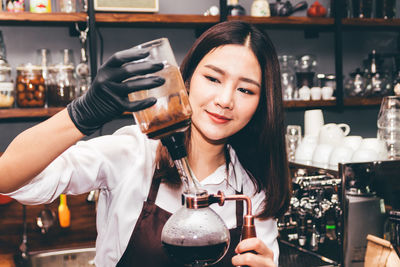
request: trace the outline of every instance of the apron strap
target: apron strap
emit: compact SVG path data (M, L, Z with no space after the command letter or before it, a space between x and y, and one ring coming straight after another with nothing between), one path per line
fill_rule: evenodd
M156 169L152 179L152 183L150 189L147 199L147 202L154 204L158 193L159 188L161 181L161 179L159 178L155 178L158 170Z

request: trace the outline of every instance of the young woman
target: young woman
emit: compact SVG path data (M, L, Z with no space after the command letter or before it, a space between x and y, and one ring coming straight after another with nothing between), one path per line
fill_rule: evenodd
M168 217L180 208L182 187L175 169L171 166L168 154L159 141L148 139L135 125L123 127L112 135L104 136L77 143L84 135L88 135L124 111L137 111L153 105L157 99L148 99L130 103L127 99L127 94L134 91L154 88L165 82L160 76L126 81L128 77L156 72L162 68L162 64L147 62L134 62L147 56L130 48L115 54L101 67L91 87L85 95L73 101L67 108L46 121L20 134L10 145L0 159L0 192L7 193L24 204L37 204L54 201L61 193L79 194L100 188L97 216L96 266L175 266L162 249L160 238L161 230ZM190 103L193 111L191 126L187 133L188 160L195 177L208 193L216 193L220 190L228 195L240 192L251 197L257 232L257 237L241 241L239 235L244 208L232 202L221 207L216 205L211 206L222 218L232 233L229 251L221 261L218 266L277 266L279 253L275 218L283 214L288 206L290 191L283 130L283 114L278 60L272 44L265 34L253 26L243 22L235 21L221 23L209 29L196 41L181 65L181 71L188 90ZM23 161L24 169L19 167Z

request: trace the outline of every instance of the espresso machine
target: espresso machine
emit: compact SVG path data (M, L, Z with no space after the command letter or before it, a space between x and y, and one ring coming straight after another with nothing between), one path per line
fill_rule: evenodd
M339 171L328 170L290 162L290 170L293 187L293 194L288 212L277 221L280 234L280 244L297 250L296 264L286 263L284 257L281 257L281 266L337 266L354 267L363 266L367 243L366 238L368 234L383 238L385 226L391 218L393 211L400 209L400 160L339 164ZM299 262L298 260L310 258L308 262ZM285 249L281 249L281 253L285 253Z
M290 163L290 172L292 180L292 194L289 209L278 221L279 236L281 245L281 256L280 261L282 266L338 266L341 258L341 216L342 212L341 203L341 180L338 175L338 172L295 163ZM285 253L294 254L297 256L286 257ZM293 258L293 262L288 262L287 258ZM288 251L285 247L294 248Z

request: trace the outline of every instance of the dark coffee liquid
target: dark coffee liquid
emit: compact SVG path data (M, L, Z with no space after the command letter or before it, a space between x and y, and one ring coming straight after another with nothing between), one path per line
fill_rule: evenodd
M216 244L212 245L202 246L180 246L168 244L169 243L162 242L163 247L169 256L175 261L186 266L191 266L195 264L195 263L199 263L205 265L213 264L223 257L228 248L228 243L226 242Z
M149 132L147 134L148 137L154 139L158 139L162 137L170 134L180 129L183 129L190 125L191 121L190 117L187 119L171 125L167 127L159 129L155 131Z
M47 88L48 106L51 107L61 107L66 106L74 99L75 95L75 87L73 86L66 86L60 87L57 85L48 85Z

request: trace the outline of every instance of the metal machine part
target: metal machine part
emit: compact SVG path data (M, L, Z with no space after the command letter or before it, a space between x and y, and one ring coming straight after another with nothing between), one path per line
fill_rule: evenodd
M338 264L340 251L340 241L341 216L342 212L340 199L341 193L341 179L336 175L317 168L302 168L299 166L292 174L292 196L288 211L278 221L278 226L281 241L288 242L302 251L308 251L313 255L320 255L322 259L327 259L326 263L334 263Z

